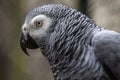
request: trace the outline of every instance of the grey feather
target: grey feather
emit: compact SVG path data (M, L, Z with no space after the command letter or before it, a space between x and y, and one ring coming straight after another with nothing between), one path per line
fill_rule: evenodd
M119 70L120 66L120 44L119 46L120 42L120 34L114 31L106 30L104 30L98 33L94 36L93 41L92 40L95 50L96 56L97 56L103 65L104 63L107 67L108 68L111 70L111 74L113 74L117 80L120 80L120 68Z
M57 4L52 4L48 5L45 5L34 9L27 15L26 20L28 22L33 18L38 15L43 14L49 17L53 20L52 24L47 31L47 35L44 36L39 39L35 39L36 43L38 44L46 58L47 58L51 66L51 68L54 74L55 80L120 80L120 48L120 34L116 32L110 31L98 26L90 19L85 15L76 10L69 7Z

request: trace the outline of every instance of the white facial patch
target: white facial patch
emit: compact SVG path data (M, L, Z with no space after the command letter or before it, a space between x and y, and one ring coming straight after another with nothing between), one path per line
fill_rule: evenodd
M33 37L41 36L45 34L46 34L47 29L51 26L52 21L53 20L45 15L41 14L42 15L35 16L28 24L26 23L23 25L22 29L26 28L26 31ZM36 25L36 21L42 21L42 23L43 23L41 27L37 27ZM24 30L23 31L24 33Z
M42 25L39 29L36 29L30 32L31 35L40 35L45 34L45 33L50 26L52 22L52 19L44 15L39 15L35 17L34 17L31 22L31 23L35 23L36 21L43 20L43 24Z

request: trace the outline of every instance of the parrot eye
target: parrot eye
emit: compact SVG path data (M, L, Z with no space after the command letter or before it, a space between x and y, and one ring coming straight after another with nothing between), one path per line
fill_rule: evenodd
M43 23L42 21L37 21L36 24L37 27L41 27Z

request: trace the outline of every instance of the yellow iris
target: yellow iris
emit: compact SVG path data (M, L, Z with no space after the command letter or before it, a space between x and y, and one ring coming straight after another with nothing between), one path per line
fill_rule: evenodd
M37 21L36 24L37 27L41 27L43 23L41 22L43 21Z

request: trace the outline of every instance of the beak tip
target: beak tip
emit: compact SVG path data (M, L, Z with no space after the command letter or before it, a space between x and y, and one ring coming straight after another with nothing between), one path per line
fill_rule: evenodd
M29 56L31 56L27 53L26 51L26 55Z
M23 50L26 55L29 56L30 56L27 51L28 50Z

